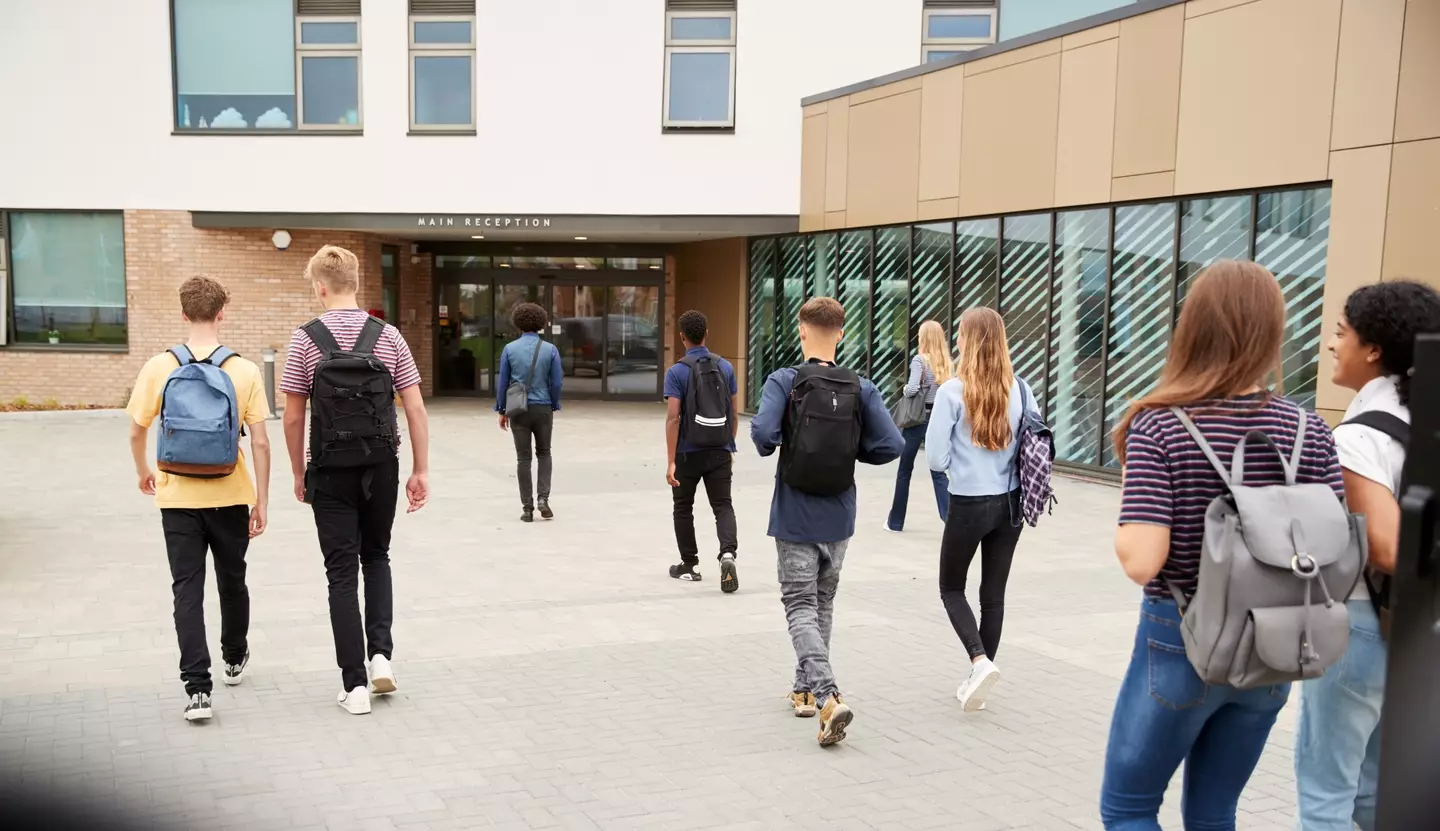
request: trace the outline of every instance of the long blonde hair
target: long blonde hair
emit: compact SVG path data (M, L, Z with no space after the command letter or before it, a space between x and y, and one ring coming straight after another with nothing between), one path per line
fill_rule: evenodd
M918 336L918 352L930 369L934 377L934 383L937 387L954 377L954 365L947 347L945 334L941 324L933 320L928 320L920 325Z
M960 358L957 378L964 384L962 396L966 419L971 427L972 441L976 446L990 450L1003 450L1009 446L1013 437L1009 414L1010 392L1015 381L1003 319L996 311L987 307L978 307L965 311L959 325Z

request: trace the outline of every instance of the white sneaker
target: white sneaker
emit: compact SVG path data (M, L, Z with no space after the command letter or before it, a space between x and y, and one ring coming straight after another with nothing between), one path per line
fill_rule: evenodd
M356 715L367 714L371 712L370 694L367 688L359 685L347 693L341 692L337 700L338 705L350 713Z
M370 690L376 694L387 694L395 691L397 686L389 660L382 655L378 654L371 658L369 666L370 682Z
M958 693L964 711L970 712L982 709L989 691L1001 678L1001 674L995 664L987 658L983 658L978 662L974 663L971 675Z
M893 533L902 533L904 532L893 528L888 524L888 518L882 522L882 527L886 532Z

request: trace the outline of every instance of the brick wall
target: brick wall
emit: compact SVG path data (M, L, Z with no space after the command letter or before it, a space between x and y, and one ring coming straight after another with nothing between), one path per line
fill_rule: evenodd
M429 394L433 338L427 308L430 291L429 264L411 265L408 242L354 232L292 231L292 243L285 252L274 249L271 229L219 230L193 228L188 211L125 211L124 218L128 330L127 352L70 351L63 348L0 348L0 402L23 396L34 403L52 399L64 404L123 404L140 366L153 355L186 338L186 326L180 314L177 289L186 278L200 273L215 277L228 286L232 299L221 331L225 344L260 364L264 347L277 348L277 373L282 367L292 330L318 313L320 307L303 275L305 264L319 247L330 242L354 250L361 259L361 306L380 307L380 244L393 243L399 248L402 286L400 329L410 344L425 380L424 391ZM404 323L413 310L415 324Z

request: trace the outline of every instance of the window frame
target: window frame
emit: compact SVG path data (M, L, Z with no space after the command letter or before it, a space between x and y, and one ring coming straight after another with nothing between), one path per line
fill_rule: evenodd
M662 129L732 131L735 126L736 99L738 15L735 9L722 10L667 10L665 14L663 83L662 94ZM670 115L672 63L672 56L676 54L727 54L729 65L727 115L725 121L672 119ZM728 18L730 22L730 38L673 38L672 33L674 19L708 19Z
M936 52L942 52L965 53L974 51L984 47L979 45L973 46L946 44L922 44L922 64L938 63L958 57L958 55L951 55L947 57L931 60L930 55Z
M409 82L408 122L410 133L433 134L452 134L473 135L476 131L478 122L477 101L477 15L407 15L407 30ZM416 59L421 57L468 57L470 62L469 90L470 94L470 121L466 124L419 124L416 118ZM453 23L468 22L470 29L469 43L417 43L415 39L415 23Z
M296 16L295 21L295 43L296 131L338 132L355 132L363 130L364 120L363 57L363 35L361 18L357 16ZM357 99L356 104L357 121L355 125L329 124L307 124L305 120L303 60L308 58L353 57L355 61ZM357 29L354 44L303 44L302 31L304 23L353 23Z
M45 209L11 208L0 206L0 352L14 351L85 352L126 353L130 352L133 322L130 318L131 309L129 291L132 285L128 259L129 243L124 236L127 229L124 211L112 209L58 208ZM123 343L106 343L63 341L56 344L40 341L24 341L16 339L16 331L11 319L15 315L14 288L13 228L10 216L16 213L51 214L90 214L114 216L120 223L121 266L124 276L123 306L116 307L125 311L125 339Z
M921 65L930 64L929 56L932 51L949 51L968 52L998 43L998 3L989 7L980 6L970 7L934 7L926 6L922 11L921 48ZM990 21L990 35L984 38L964 37L933 37L929 36L930 22L933 17L967 17L988 16Z

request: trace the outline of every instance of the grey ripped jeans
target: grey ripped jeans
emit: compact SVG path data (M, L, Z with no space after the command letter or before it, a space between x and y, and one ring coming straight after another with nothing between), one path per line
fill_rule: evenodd
M848 540L829 543L800 543L776 539L778 558L777 569L789 630L797 661L794 691L811 691L821 704L838 691L828 653L834 613L834 603Z

